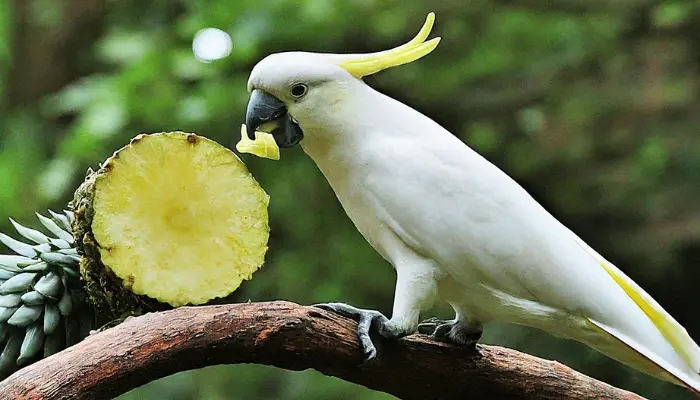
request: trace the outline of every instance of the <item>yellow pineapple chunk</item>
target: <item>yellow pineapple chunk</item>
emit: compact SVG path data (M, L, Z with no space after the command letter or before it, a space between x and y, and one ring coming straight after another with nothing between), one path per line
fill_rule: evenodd
M91 230L100 253L101 263L123 281L123 285L137 295L143 295L174 306L205 303L215 298L228 296L263 264L269 233L267 207L269 198L234 153L209 139L192 134L173 132L139 136L104 163L95 180Z
M255 132L255 140L251 140L247 135L246 125L241 125L241 138L236 147L237 150L242 153L248 153L253 154L259 157L266 158L273 160L280 160L280 150L276 143L272 134L266 132L258 131Z

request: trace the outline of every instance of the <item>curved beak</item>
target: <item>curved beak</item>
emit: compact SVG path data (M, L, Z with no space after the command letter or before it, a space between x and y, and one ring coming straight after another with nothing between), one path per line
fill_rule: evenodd
M256 89L252 91L248 104L246 115L246 128L248 137L252 140L255 140L255 131L262 125L266 125L271 122L274 127L270 132L273 136L277 145L281 148L286 148L291 147L299 143L303 137L303 132L296 121L288 114L285 104L273 96L259 89Z

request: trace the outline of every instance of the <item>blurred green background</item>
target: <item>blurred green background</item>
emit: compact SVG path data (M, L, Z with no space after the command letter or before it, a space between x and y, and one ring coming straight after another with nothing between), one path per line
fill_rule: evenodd
M698 286L700 269L700 1L609 0L444 0L358 1L322 0L1 0L0 5L0 232L12 231L7 218L34 225L33 212L64 207L89 166L95 166L138 133L177 130L197 132L232 148L238 139L247 99L245 85L249 71L264 55L279 51L368 52L396 46L414 35L430 9L438 14L434 34L444 37L436 51L423 60L367 78L369 84L431 116L514 177L551 212L649 291L696 339L700 339ZM272 231L267 263L238 293L240 301L285 299L303 304L325 301L341 301L390 313L393 296L394 272L357 233L313 162L298 148L284 151L280 163L241 156L271 197L270 214ZM288 372L266 366L219 366L183 373L147 385L118 398L122 400L149 399L385 399L391 397L314 372ZM657 399L691 399L685 391L630 370L577 343L557 339L538 331L515 326L488 326L483 342L500 344L559 361L612 384ZM234 41L231 55L206 64L193 57L192 40L198 30L212 26L228 32ZM443 306L428 314L450 315Z

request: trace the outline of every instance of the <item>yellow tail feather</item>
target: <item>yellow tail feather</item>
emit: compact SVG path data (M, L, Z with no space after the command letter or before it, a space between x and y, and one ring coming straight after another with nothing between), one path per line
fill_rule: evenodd
M617 351L604 351L603 346L595 346L611 356L616 355L618 360L648 374L686 388L700 397L700 379L696 376L689 376L644 347L625 335L611 327L596 321L589 318L589 326L595 327L599 332L607 334L615 338L618 342L643 358L641 361L630 356L621 357L621 353Z
M600 264L613 279L637 305L647 316L671 345L676 352L683 358L694 371L700 371L700 348L689 335L685 329L648 294L631 279L614 265L606 260L598 253L583 242L580 238L576 237L577 242Z

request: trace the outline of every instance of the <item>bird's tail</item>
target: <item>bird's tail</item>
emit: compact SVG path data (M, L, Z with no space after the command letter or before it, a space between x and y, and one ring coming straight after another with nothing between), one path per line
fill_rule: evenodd
M685 365L670 362L627 335L601 322L589 319L590 323L598 329L613 337L648 361L647 363L632 365L647 373L660 378L686 387L700 396L700 348L689 335L686 330L647 293L613 264L609 262L576 236L577 241L588 253L592 255L613 279L645 314L666 340Z
M589 319L590 325L599 331L604 336L612 337L617 344L613 345L610 340L605 340L605 344L599 343L588 343L593 347L613 358L638 370L655 377L675 384L686 388L700 397L700 376L694 370L690 370L686 368L683 370L668 362L658 355L628 336L617 330L609 326L591 319ZM621 352L619 348L626 348L631 351Z

